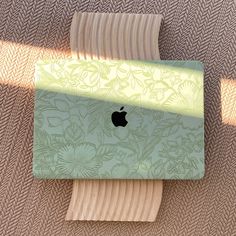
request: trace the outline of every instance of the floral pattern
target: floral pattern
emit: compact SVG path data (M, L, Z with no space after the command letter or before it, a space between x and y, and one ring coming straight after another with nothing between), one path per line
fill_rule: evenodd
M204 130L203 107L203 75L200 64L192 61L187 64L168 62L104 61L91 61L61 60L53 62L40 62L36 67L36 86L35 107L33 171L36 176L42 178L95 178L182 179L198 179L204 175ZM122 106L127 113L126 118L128 122L127 127L116 127L112 124L111 115L114 111L119 111Z
M96 176L96 171L99 166L99 159L96 158L96 150L95 146L90 144L89 142L88 144L84 143L86 144L81 144L76 146L70 145L60 148L56 154L57 156L58 154L58 161L57 165L61 172L70 177L77 177L78 173L84 177L91 177Z

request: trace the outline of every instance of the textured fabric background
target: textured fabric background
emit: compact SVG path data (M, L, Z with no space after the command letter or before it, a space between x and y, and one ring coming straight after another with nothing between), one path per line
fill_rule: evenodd
M236 122L236 13L236 3L232 0L188 0L158 0L127 1L111 0L87 0L83 1L67 0L0 0L0 7L0 139L0 235L113 235L197 235L236 235ZM48 58L65 58L70 56L69 41L69 32L71 20L75 10L86 11L112 12L163 13L164 19L160 34L160 51L162 59L197 59L205 63L205 130L206 152L206 177L200 181L165 181L163 200L156 223L86 222L64 222L71 194L72 181L45 181L37 180L32 177L32 155L33 105L34 89L33 82L34 64L37 59Z

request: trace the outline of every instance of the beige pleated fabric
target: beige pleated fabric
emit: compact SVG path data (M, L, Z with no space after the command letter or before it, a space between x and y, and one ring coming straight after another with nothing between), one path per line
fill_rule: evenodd
M70 44L73 57L79 59L130 59L155 60L160 59L158 41L162 15L146 14L103 13L88 13L76 12L73 17L70 34ZM161 180L86 180L88 181L74 180L73 185L72 196L66 217L67 220L90 220L123 221L155 221L161 202L163 185Z
M152 60L156 60L160 59L158 40L162 16L158 14L136 14L114 13L90 13L76 12L73 17L70 34L71 34L70 41L71 49L73 57L80 59L131 59Z

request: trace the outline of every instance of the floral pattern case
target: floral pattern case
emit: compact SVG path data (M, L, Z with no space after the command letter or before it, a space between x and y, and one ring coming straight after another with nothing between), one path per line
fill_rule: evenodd
M171 61L142 62L138 61L98 61L94 60L88 61L71 60L47 61L36 64L36 84L35 107L34 134L33 173L38 178L69 179L181 179L200 179L204 174L204 125L203 102L203 69L201 63L194 61L185 62Z

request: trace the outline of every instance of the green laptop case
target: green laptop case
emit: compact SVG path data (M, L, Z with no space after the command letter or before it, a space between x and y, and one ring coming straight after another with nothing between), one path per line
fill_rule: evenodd
M204 110L203 87L203 68L201 63L196 61L150 61L100 60L81 60L68 59L55 61L39 61L36 66L35 81L36 87L34 117L33 172L37 178L63 179L198 179L204 176Z

